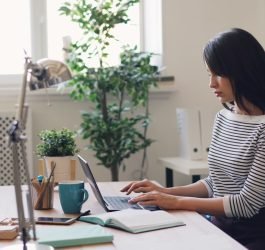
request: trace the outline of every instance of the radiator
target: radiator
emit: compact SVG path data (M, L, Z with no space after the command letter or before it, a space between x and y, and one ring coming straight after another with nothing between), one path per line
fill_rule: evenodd
M15 111L9 111L11 112L4 111L0 111L0 185L10 185L14 183L13 176L13 165L12 150L10 146L8 146L8 136L7 132L12 122L15 118ZM25 130L21 133L27 137L27 139L25 143L27 163L29 170L31 176L33 171L32 156L32 119L30 109L28 112L28 116ZM19 163L21 171L21 178L22 184L26 184L26 177L24 169L24 164L22 158L22 154L20 144L18 147L18 153Z

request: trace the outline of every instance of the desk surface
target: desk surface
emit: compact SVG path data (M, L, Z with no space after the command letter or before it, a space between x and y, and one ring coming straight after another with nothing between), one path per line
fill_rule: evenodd
M166 229L143 233L137 234L132 234L116 229L108 228L104 228L115 236L113 243L102 244L66 248L64 249L79 249L120 250L139 250L143 249L147 250L176 249L201 250L199 249L210 250L214 249L217 250L229 249L234 250L246 249L220 230L196 212L180 211L169 211L175 216L186 223L186 226ZM15 195L13 186L0 186L0 195L1 199L0 212L0 219L8 217L16 217ZM126 182L113 182L109 183L105 182L103 183L99 183L99 187L104 195L125 195L119 192L120 188L124 186ZM48 210L35 210L34 212L35 216L55 216L59 217L64 215L59 202L58 191L55 191L54 209ZM89 199L83 206L82 211L91 210L93 214L105 212L99 205L87 184L86 186L90 195ZM0 241L0 245L1 247L13 244L20 243L19 239L11 241ZM86 222L77 222L70 226L74 227ZM92 224L86 223L88 227ZM46 225L44 227L52 227Z

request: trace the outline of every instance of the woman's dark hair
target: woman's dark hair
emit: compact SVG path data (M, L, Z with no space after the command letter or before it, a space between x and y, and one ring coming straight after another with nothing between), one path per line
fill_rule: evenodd
M244 99L248 100L251 103L265 112L265 51L258 41L247 31L238 28L234 28L219 34L208 42L205 47L203 53L204 60L211 71L217 75L227 77L231 82L234 95L235 101L239 107L249 113L249 111L244 104ZM228 107L225 103L224 107Z

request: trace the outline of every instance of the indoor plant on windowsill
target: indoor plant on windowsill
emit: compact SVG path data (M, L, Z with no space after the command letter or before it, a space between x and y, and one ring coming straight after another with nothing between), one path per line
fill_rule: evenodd
M51 161L55 162L56 166L54 173L54 181L58 183L59 181L66 180L75 179L76 166L75 161L73 157L78 151L78 149L75 140L75 132L65 128L59 130L51 129L53 130L43 130L39 133L39 137L41 141L41 143L37 145L36 150L37 155L43 158L45 163L47 174L49 176L51 169Z

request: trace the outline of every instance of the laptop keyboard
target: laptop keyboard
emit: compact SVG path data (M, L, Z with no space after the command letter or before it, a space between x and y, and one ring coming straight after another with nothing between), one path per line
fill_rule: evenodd
M104 199L111 207L115 209L120 210L131 208L136 209L143 209L137 204L132 204L128 203L128 201L130 198L131 197L126 197L106 196L108 197L104 197Z

